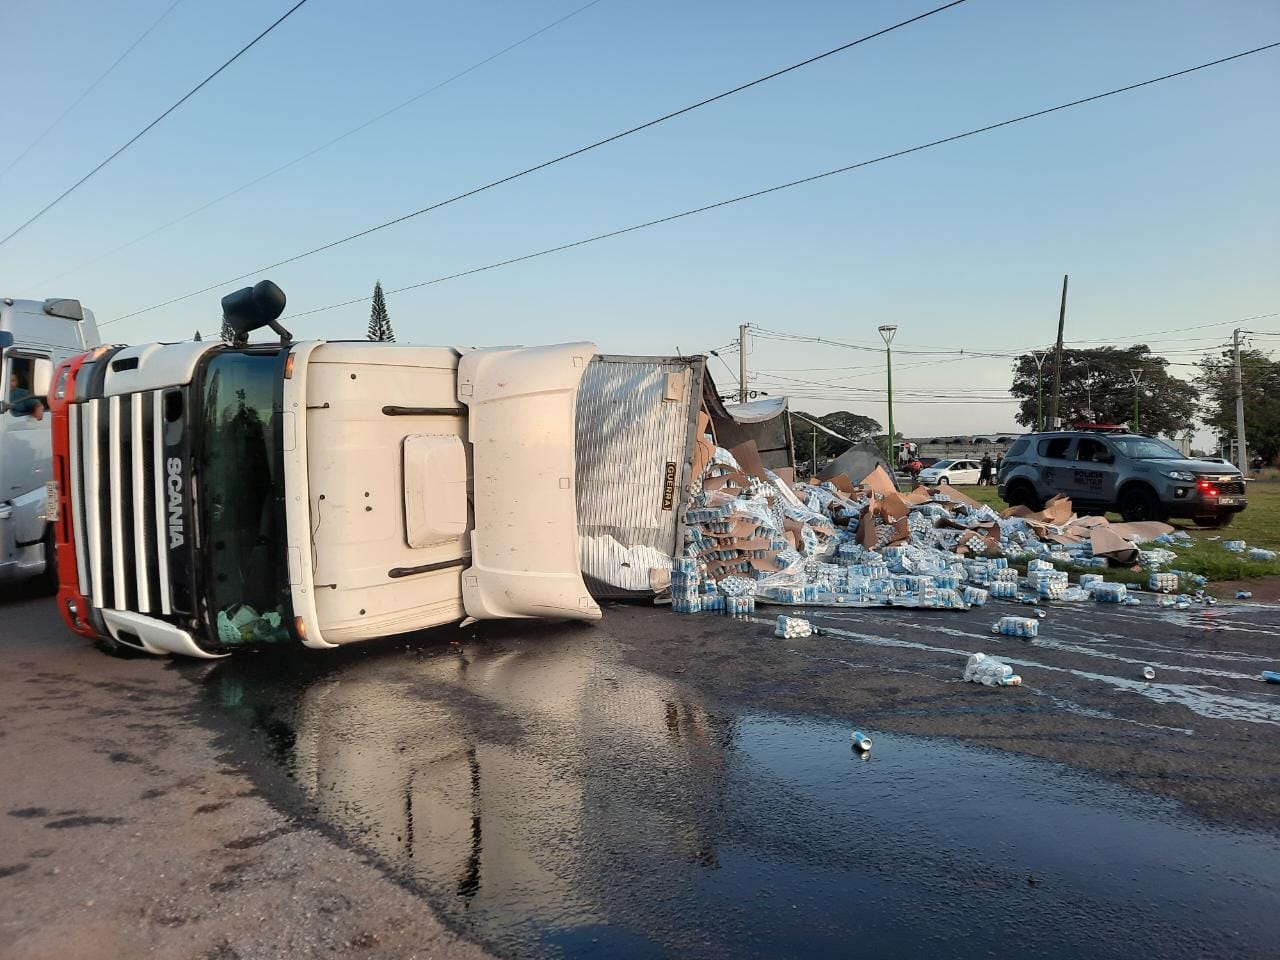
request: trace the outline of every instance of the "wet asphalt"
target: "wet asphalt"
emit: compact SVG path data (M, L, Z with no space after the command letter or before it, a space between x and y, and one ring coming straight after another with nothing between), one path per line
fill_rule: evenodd
M773 637L771 607L746 620L611 603L600 625L492 624L442 630L329 654L264 654L178 667L192 684L193 709L277 808L370 855L386 873L425 899L449 927L500 955L539 957L1082 957L1274 957L1280 952L1280 689L1257 678L1280 663L1280 606L1226 603L1184 611L1160 609L1149 596L1142 607L1048 604L1035 641L991 635L994 620L1029 609L999 601L969 612L895 610L797 611L823 628L823 636L786 640ZM966 656L979 650L1015 665L1022 687L989 688L960 681ZM850 747L855 726L873 737L869 755Z

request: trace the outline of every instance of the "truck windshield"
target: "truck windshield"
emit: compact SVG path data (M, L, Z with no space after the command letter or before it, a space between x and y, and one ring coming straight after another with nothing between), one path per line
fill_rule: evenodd
M1109 438L1119 448L1124 455L1132 459L1144 460L1153 459L1184 459L1183 454L1170 446L1160 441L1147 438L1140 439L1128 438Z
M281 575L285 539L281 496L283 477L277 431L276 395L280 381L281 354L225 353L214 355L206 369L202 385L197 450L201 544L208 614L221 642L230 646L287 640L288 594Z

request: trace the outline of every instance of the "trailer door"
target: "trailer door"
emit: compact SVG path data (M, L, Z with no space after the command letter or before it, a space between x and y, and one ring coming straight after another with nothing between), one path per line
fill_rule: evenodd
M599 620L601 611L588 592L580 572L575 497L575 414L578 385L596 346L585 342L542 347L485 349L463 354L458 365L458 397L468 408L468 431L472 454L474 524L471 545L471 566L463 570L463 603L468 616L480 619L539 617Z

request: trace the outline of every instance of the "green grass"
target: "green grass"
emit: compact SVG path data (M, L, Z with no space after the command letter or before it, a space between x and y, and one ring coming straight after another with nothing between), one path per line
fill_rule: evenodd
M1245 540L1248 546L1280 551L1280 481L1252 482L1248 486L1248 507L1234 518L1230 526L1220 530L1196 530L1189 521L1172 521L1175 526L1188 532L1194 540L1191 547L1174 548L1180 558L1173 566L1178 569L1202 575L1213 581L1238 580L1280 575L1280 560L1268 563L1250 561L1245 554L1232 553L1221 546L1222 540ZM1007 506L997 495L997 487L964 486L957 488L978 502L988 504L998 511ZM1113 566L1107 570L1107 579L1136 583L1146 581L1146 573ZM1118 515L1108 514L1109 520L1120 521ZM1090 572L1082 568L1064 568L1079 572Z

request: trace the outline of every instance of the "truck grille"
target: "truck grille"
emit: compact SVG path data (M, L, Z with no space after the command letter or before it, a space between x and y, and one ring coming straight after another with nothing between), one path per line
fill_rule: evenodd
M1245 485L1243 481L1236 480L1230 481L1222 481L1215 484L1218 489L1220 494L1231 495L1239 495L1245 493Z
M80 594L90 598L94 607L163 615L172 614L167 558L162 548L166 541L165 478L163 460L162 390L108 397L69 406L70 492Z

